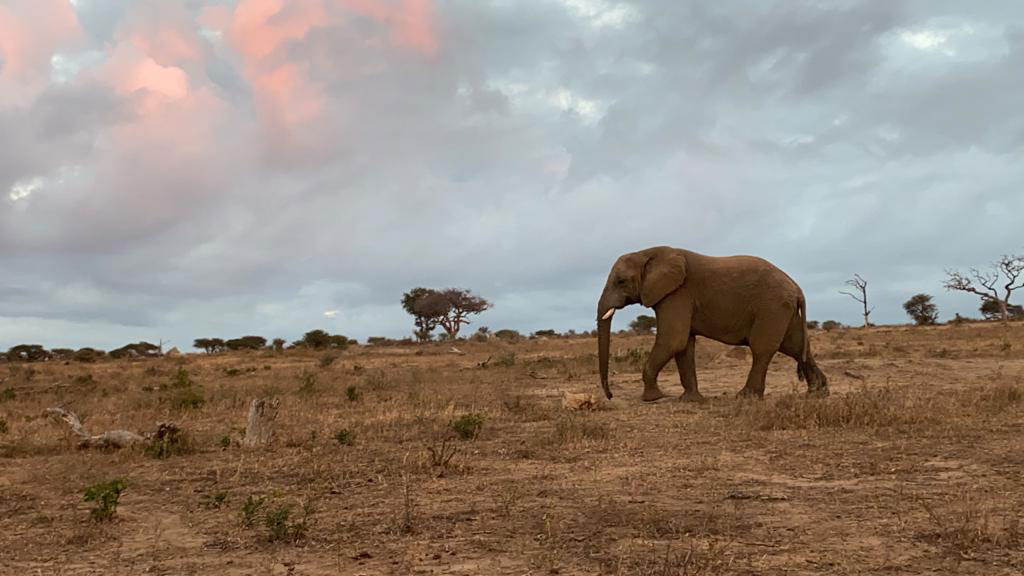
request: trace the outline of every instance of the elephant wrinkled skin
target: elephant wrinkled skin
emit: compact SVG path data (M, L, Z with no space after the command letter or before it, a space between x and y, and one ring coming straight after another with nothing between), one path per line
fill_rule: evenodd
M695 337L699 335L727 344L750 346L753 358L752 367L740 395L763 396L767 369L774 355L779 351L797 360L798 377L807 382L809 393L827 394L827 379L817 366L811 353L806 322L806 303L801 289L787 274L764 259L750 256L713 257L665 246L659 246L621 256L613 266L598 304L599 359L601 383L606 396L611 400L612 394L608 381L608 369L611 321L615 310L638 303L654 309L657 323L656 339L643 372L643 401L655 401L666 396L657 385L657 376L670 359L675 359L684 391L683 400L701 400L695 369Z

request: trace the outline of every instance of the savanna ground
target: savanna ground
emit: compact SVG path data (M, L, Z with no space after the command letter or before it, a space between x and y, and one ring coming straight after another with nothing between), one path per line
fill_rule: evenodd
M640 403L640 365L652 337L612 336L615 399L592 412L563 408L563 393L599 393L594 338L458 343L465 356L448 353L449 345L352 349L333 356L310 352L230 354L173 359L0 365L0 416L8 423L0 438L0 573L18 574L1022 574L1024 566L1024 323L813 332L815 354L831 381L831 397L806 398L790 358L775 359L764 401L734 399L746 376L749 355L709 341L698 341L698 374L709 403ZM170 420L188 432L191 442L162 460L143 450L78 450L65 427L42 416L44 409L60 405L79 413L92 433L117 428L145 431ZM239 447L248 404L253 397L280 398L276 441L266 450ZM93 484L120 478L127 484L112 521L94 522L82 494ZM673 365L660 376L664 389L681 392Z

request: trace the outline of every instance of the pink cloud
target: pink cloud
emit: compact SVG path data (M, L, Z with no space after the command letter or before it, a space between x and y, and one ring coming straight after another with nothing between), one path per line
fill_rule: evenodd
M5 0L0 6L0 81L0 103L23 102L45 86L49 79L51 58L58 50L74 46L82 40L82 31L73 8L67 0Z
M267 119L278 129L287 129L317 119L322 109L325 97L315 80L311 78L307 64L290 62L286 48L291 43L301 42L313 29L338 25L355 14L378 20L390 27L392 43L428 56L436 55L438 43L434 30L433 0L240 0L230 17L223 9L213 9L202 12L199 20L204 26L225 31L229 40L241 57L244 73L252 88L258 106Z

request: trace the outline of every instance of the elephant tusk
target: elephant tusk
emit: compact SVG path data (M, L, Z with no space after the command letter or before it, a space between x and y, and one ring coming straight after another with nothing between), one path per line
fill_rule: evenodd
M611 308L603 315L601 319L603 320L607 320L611 319L615 312L615 308Z

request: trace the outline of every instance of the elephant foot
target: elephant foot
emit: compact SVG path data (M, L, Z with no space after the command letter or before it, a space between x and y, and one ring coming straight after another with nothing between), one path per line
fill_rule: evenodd
M686 391L677 399L681 402L700 403L706 403L707 400L700 392L696 391Z
M829 396L829 390L826 386L822 388L812 389L808 389L807 394L808 397L817 398L823 398Z
M652 388L645 388L641 399L645 402L653 402L657 401L666 397L666 395L656 386Z
M756 398L758 399L763 398L763 391L759 391L749 388L745 386L737 394L737 398Z

